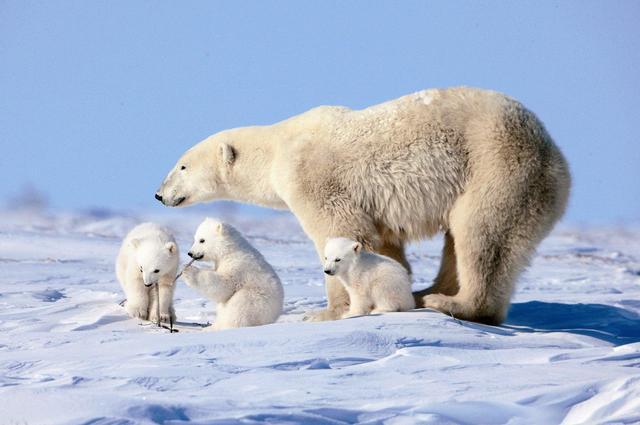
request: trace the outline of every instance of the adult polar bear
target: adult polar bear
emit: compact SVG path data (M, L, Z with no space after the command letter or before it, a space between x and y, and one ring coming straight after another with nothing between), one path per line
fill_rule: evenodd
M216 133L187 151L168 174L155 196L167 206L183 206L219 199L229 199L293 211L320 254L328 237L344 236L360 241L367 249L395 258L410 270L404 251L404 244L445 231L445 242L440 269L431 288L415 294L417 306L431 307L464 319L498 325L506 316L515 281L542 238L546 236L565 209L570 185L569 170L564 158L536 116L515 100L496 92L464 87L426 90L359 111L342 107L322 106L273 125L239 128ZM328 275L326 282L328 308L308 315L311 320L337 320L348 308L349 298L339 281Z

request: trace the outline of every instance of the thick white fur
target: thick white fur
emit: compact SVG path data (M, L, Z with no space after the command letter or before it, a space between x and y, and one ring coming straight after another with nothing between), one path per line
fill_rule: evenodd
M293 211L320 254L328 237L345 236L358 241L368 250L392 257L411 270L404 253L404 243L445 232L445 243L441 266L432 288L415 294L417 306L433 307L460 318L496 324L505 318L516 279L527 264L536 247L562 215L569 195L570 177L565 159L537 117L518 102L497 92L464 87L460 88L426 90L362 110L323 106L270 126L237 128L213 135L186 152L165 179L157 194L167 206L184 206L217 199L230 199ZM328 309L309 315L312 320L339 319L349 306L349 297L336 277L327 277Z
M415 305L411 289L411 281L407 270L398 262L388 257L374 253L363 251L361 243L345 238L332 238L327 241L324 251L324 272L329 275L337 277L344 286L349 296L350 302L349 310L344 314L343 318L373 313L403 311L414 309Z
M175 321L175 312L173 306L173 297L179 258L178 248L173 237L168 230L152 223L143 223L132 229L125 238L118 255L116 263L116 275L126 295L125 309L130 316L157 322L158 289L160 298L160 320L164 322ZM156 283L159 287L155 288Z
M189 252L191 257L215 263L215 269L205 270L192 266L185 269L182 276L186 283L216 303L216 320L210 330L214 330L263 325L275 322L282 312L284 293L279 277L262 255L231 225L208 218L198 227L194 237L194 243Z

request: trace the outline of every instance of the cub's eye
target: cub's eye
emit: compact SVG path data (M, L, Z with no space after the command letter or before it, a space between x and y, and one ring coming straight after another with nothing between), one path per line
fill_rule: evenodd
M327 259L327 257L324 257L325 262Z
M179 169L184 170L186 169L186 166L182 165L184 166L180 166L182 167Z
M143 269L140 265L139 270L141 272L143 272Z
M205 241L205 239L201 239L200 238L199 243L204 243Z
M335 261L335 262L339 262L342 260L340 258L336 258Z
M159 273L160 270L158 269L156 269L152 272L155 273Z

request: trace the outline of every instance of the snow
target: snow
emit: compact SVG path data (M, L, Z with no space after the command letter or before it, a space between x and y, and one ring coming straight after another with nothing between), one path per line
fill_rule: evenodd
M196 326L215 320L214 306L180 281L175 297L180 333L172 333L127 317L118 303L124 297L114 275L114 263L121 239L134 224L151 219L175 230L184 263L194 230L205 215L200 209L132 215L104 211L39 213L26 211L0 212L0 422L49 424L218 423L309 423L313 424L374 423L492 424L640 422L640 230L637 226L559 227L541 246L530 269L520 279L508 321L500 328L464 322L430 310L385 314L324 323L301 322L304 311L324 306L323 272L312 245L291 215L283 213L268 215L229 210L224 218L239 228L276 268L285 286L285 315L274 325L209 333ZM415 288L426 287L437 271L442 240L436 239L409 247L409 258L414 267Z

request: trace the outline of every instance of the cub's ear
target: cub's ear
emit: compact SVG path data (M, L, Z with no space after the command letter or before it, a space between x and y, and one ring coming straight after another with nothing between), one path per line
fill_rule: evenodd
M177 247L175 243L173 242L169 242L165 244L165 248L171 253L175 253L177 249Z
M359 254L362 248L362 247L361 243L357 242L355 242L352 246L353 251L357 254Z
M229 144L222 143L220 146L220 156L224 164L230 165L234 162L236 154L235 151L232 146L228 145Z
M224 227L223 223L218 223L216 226L216 230L217 234L223 234L224 232Z
M130 243L131 247L134 247L132 248L137 249L140 243L139 239L131 239L129 243Z

